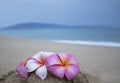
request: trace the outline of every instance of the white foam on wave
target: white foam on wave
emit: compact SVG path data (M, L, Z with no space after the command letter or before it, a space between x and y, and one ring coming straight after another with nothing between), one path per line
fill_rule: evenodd
M72 40L74 41L68 40L53 40L53 42L61 43L74 44L88 45L97 46L102 46L115 47L120 47L120 43L116 42L112 42L98 41L80 41Z

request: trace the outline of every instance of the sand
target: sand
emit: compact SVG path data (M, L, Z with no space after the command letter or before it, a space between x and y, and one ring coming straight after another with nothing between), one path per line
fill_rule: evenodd
M9 72L5 75L2 75L2 78L0 78L0 83L89 83L87 78L85 74L84 73L80 73L76 75L78 76L75 76L75 78L71 80L67 80L65 77L62 79L60 79L54 76L50 73L48 71L47 76L45 79L46 80L42 80L37 76L36 76L35 72L30 73L30 74L27 78L23 78L17 74L16 73L15 71L11 71Z
M0 37L0 77L5 74L11 71L15 70L17 64L23 61L29 56L31 56L35 54L40 51L51 51L59 53L63 52L64 53L69 53L74 54L78 61L82 72L86 74L89 81L89 83L120 83L120 48L114 47L90 46L83 45L65 44L55 43L47 41L30 40L26 39L8 38L4 37Z

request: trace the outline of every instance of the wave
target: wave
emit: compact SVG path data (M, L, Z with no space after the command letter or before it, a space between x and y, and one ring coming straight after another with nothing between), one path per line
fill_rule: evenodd
M74 44L87 45L97 46L101 46L114 47L120 47L120 43L116 42L112 42L98 41L82 41L72 40L74 41L68 40L53 40L53 42L61 43Z

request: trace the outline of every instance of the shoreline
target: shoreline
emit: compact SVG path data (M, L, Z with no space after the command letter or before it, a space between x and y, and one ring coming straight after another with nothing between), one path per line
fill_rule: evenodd
M71 45L69 44L73 45L77 45L86 46L99 47L109 47L116 48L120 48L120 43L118 42L104 41L91 41L77 40L48 40L34 39L28 38L16 37L12 37L0 36L0 38L4 38L17 39L25 40L36 41L48 42L62 44L67 44Z
M52 40L53 42L65 44L70 44L77 45L75 44L80 45L84 45L91 46L95 46L108 47L115 47L120 48L120 43L116 42L111 42L107 41L109 42L103 41L85 41L79 40L81 41L77 40Z
M36 40L12 38L4 37L0 37L0 76L7 73L7 72L15 70L16 66L16 64L18 64L22 61L23 61L29 56L31 56L35 54L40 51L51 51L59 53L69 53L73 54L77 58L82 72L87 74L90 83L119 83L120 81L120 59L120 48L112 47L92 46L86 45L68 44L56 43L49 41Z

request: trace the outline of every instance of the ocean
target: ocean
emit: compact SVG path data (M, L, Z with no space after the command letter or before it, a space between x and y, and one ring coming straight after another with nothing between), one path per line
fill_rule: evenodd
M114 28L116 29L112 28L41 28L33 29L35 28L30 29L26 28L28 29L6 29L0 30L0 36L10 37L19 38L23 38L39 40L48 40L54 42L62 43L77 44L89 45L104 46L116 47L120 47L120 29Z

